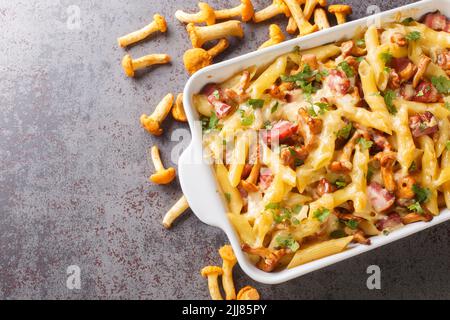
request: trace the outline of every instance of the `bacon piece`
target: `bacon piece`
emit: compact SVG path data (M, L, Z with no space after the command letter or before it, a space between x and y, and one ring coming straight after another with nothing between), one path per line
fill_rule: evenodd
M436 12L438 13L430 13L425 16L424 23L426 25L430 28L434 30L439 31L447 30L448 28L447 20L446 16L441 14L442 13Z
M377 221L376 225L379 230L390 229L394 228L402 224L402 220L399 214L395 213L392 213L390 214L384 218L378 221Z
M420 82L416 88L415 93L412 99L413 100L417 102L428 103L433 103L438 102L441 98L440 94L431 82L425 80Z
M246 244L242 244L242 250L249 254L257 255L261 258L257 264L257 267L262 270L266 272L272 272L276 268L279 263L280 259L287 254L287 249L273 250L266 248L253 248Z
M432 113L427 110L425 113L412 116L409 119L409 125L412 133L414 137L418 137L426 135L430 135L433 134L439 130L438 122Z
M322 195L329 193L334 193L332 192L336 191L336 187L326 179L324 178L322 178L319 182L317 188L317 192L319 196L324 196Z
M261 168L260 171L259 181L259 185L263 191L269 188L273 181L274 177L274 176L269 168Z
M221 90L214 90L213 93L208 96L208 101L214 108L216 114L219 119L223 119L224 118L232 111L233 107L230 105L222 101L226 98L224 92Z
M217 84L213 83L208 83L210 84L206 84L202 89L200 93L208 97L212 94L213 94L216 89L217 91Z
M403 58L392 58L390 65L391 68L395 70L395 71L400 77L402 82L407 81L412 78L415 74L417 70L417 68L411 60L405 57L401 57Z
M390 193L377 182L372 182L367 188L367 192L368 196L373 208L377 212L382 212L387 210L394 204L395 200L395 196Z
M295 134L298 128L298 125L297 125L285 120L282 120L275 124L271 129L264 132L263 133L263 140L269 145L274 141L282 142L284 140L290 137Z
M324 79L324 86L325 86L329 87L331 91L335 93L340 95L344 95L348 93L351 85L350 80L349 80L344 72L340 70L333 69L329 71L329 75Z

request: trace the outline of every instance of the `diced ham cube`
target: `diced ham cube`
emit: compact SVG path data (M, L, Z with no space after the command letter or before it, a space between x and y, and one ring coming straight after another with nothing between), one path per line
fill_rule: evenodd
M368 197L375 212L382 212L387 210L394 204L395 200L395 196L393 195L379 184L378 182L373 182L368 186L367 191Z
M424 113L412 116L409 119L409 125L413 136L418 137L426 135L430 135L438 131L439 129L438 123L435 117L431 112L428 111Z
M427 14L424 20L424 24L428 26L430 28L434 30L439 31L446 30L447 28L447 20L446 16L438 12L439 13L433 13Z
M439 101L441 97L439 93L432 83L428 81L421 81L415 90L415 95L413 96L413 100L417 102L428 103L434 103Z
M377 228L380 230L389 229L393 229L396 227L397 227L402 224L402 220L399 214L395 213L392 213L383 219L379 220L376 224Z
M324 196L322 195L329 193L334 193L332 192L336 191L336 187L326 179L324 178L322 178L319 182L317 188L317 192L319 196Z
M212 83L205 85L202 89L200 93L208 97L213 94L216 89L217 91L217 84L213 83Z
M268 168L261 168L260 170L259 185L263 191L269 188L273 181L274 177L271 170Z
M349 80L344 72L340 70L339 70L334 69L329 71L329 75L325 78L324 82L324 86L328 87L331 91L340 95L344 95L348 93L351 85L350 80Z
M208 100L209 102L214 108L216 114L219 119L223 119L224 118L232 111L233 107L226 103L222 101L224 99L222 90L214 90L213 93L208 96Z
M288 121L282 120L277 123L269 130L263 132L262 135L263 140L269 145L274 141L282 142L284 140L290 137L296 133L299 126Z

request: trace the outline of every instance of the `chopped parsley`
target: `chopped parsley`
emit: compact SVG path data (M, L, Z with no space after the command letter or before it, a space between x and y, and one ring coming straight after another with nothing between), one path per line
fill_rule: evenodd
M292 209L294 214L299 214L301 210L303 207L302 205L296 205L296 207L295 205L293 209Z
M407 17L409 18L405 18L402 22L401 20L401 24L406 25L404 26L409 26L413 21L414 23L414 19L411 17Z
M273 216L274 220L276 223L280 223L284 221L285 220L290 220L292 216L292 212L290 209L286 208L282 208L281 211L282 212L273 212Z
M255 109L259 109L263 107L265 102L263 99L249 99L247 103Z
M339 138L348 139L353 128L353 127L352 123L349 123L337 132L337 137Z
M366 46L366 44L365 39L359 39L355 41L355 43L358 47L362 48L365 48Z
M255 119L255 117L253 113L251 113L248 115L246 115L245 111L241 109L239 111L241 115L241 124L244 126L251 126L253 123Z
M275 210L280 208L279 204L277 203L270 203L266 205L265 209L268 210Z
M329 210L325 208L320 208L322 209L317 209L313 214L313 216L321 222L323 222L327 219L330 214L330 210Z
M319 114L323 115L325 112L329 110L329 106L330 107L328 103L322 102L317 102L313 104L319 108Z
M380 59L386 64L390 64L391 61L393 57L391 53L387 52L381 52L380 55Z
M271 111L272 114L276 112L277 111L279 106L279 102L278 101L272 106Z
M439 93L443 94L447 94L446 95L450 93L450 80L448 79L444 76L438 76L440 77L433 76L431 79L432 84L435 86Z
M219 120L216 115L217 114L213 113L212 114L209 120L207 128L209 130L216 129L218 124Z
M302 89L303 93L308 96L309 96L317 91L317 88L312 84L313 78L317 75L317 71L313 71L310 66L306 64L303 69L303 70L294 75L283 75L280 77L282 81L287 82L291 82L295 83L296 86Z
M431 191L427 188L423 188L419 185L418 184L414 184L412 190L413 188L413 193L414 191L416 201L420 203L424 203L428 201L431 195Z
M384 96L384 100L388 109L388 111L392 114L396 114L397 112L397 110L394 105L393 102L396 97L396 95L395 91L391 90L387 90Z
M415 202L409 206L408 205L408 210L419 213L419 214L423 214L424 212L424 211L420 203L420 202L417 201Z
M216 89L213 93L213 95L216 99L220 100L220 92L217 90Z
M368 167L367 176L366 178L369 182L373 176L375 170L369 163Z
M300 246L297 241L295 241L290 235L288 236L279 236L275 238L276 242L279 247L288 248L293 252L296 252L299 248Z
M450 102L445 102L445 108L449 110L450 110Z
M335 230L330 233L330 237L333 239L337 239L342 238L347 236L347 235L342 229L339 229Z
M373 142L369 140L367 140L361 137L358 141L359 145L360 144L363 151L367 150L371 148L373 144Z
M450 151L450 140L447 140L445 144L447 150Z
M353 77L354 75L354 71L350 65L346 61L342 61L344 62L339 63L338 67L339 67L344 71L348 78L349 77Z
M229 204L231 201L231 194L230 193L226 193L224 194L227 201Z
M344 180L340 179L339 179L334 182L334 183L338 189L339 189L343 188L347 186L347 184Z
M414 160L408 170L410 172L415 172L417 169L417 165L415 161Z
M350 228L350 229L355 230L358 228L359 224L360 223L356 220L350 219L352 220L345 221L345 225Z
M424 94L423 90L420 90L417 94L417 95L415 96L420 97L424 96Z
M409 41L416 41L420 39L421 37L421 33L418 31L413 31L411 32L406 35L406 39Z

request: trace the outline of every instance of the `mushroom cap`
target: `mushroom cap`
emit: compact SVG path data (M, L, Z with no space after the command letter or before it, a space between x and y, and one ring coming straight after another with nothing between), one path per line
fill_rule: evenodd
M199 70L212 64L213 60L212 56L205 50L201 48L195 48L186 51L183 57L185 67L189 74L193 74Z
M214 9L208 4L203 2L199 2L198 5L201 11L204 16L205 21L207 25L211 25L215 24L216 20L216 17Z
M327 0L318 0L319 5L322 7L328 6L327 5Z
M210 275L222 275L223 273L223 271L221 267L215 266L206 266L201 270L201 274L203 277L207 277Z
M328 11L331 13L351 14L352 14L352 7L348 5L341 4L337 4L335 5L331 5L328 7Z
M165 19L162 15L156 14L155 13L154 18L153 16L154 20L157 24L160 31L162 32L166 32L167 30L167 24Z
M160 136L163 132L163 131L160 127L160 123L152 118L145 114L143 114L140 119L140 124L141 122L142 127L150 133L156 136Z
M163 185L168 184L173 181L176 176L176 170L173 168L169 168L162 171L160 171L152 175L150 178L151 181L156 184Z
M239 291L237 296L237 300L260 300L260 296L257 290L254 288L250 286L246 286Z
M288 7L284 2L283 0L274 0L273 3L273 5L279 6L287 18L291 16L291 13Z
M128 77L134 77L135 74L132 62L132 59L130 55L128 54L124 56L124 57L122 60L122 65L125 72Z
M269 28L269 30L270 38L275 41L281 42L285 40L285 37L280 27L276 24L271 24Z
M223 260L225 260L235 264L237 261L236 257L231 246L229 245L225 245L219 249L219 254Z
M189 23L186 28L187 31L189 35L191 41L194 48L198 48L201 47L201 43L199 38L197 34L197 28L194 23Z
M252 0L241 0L242 6L242 21L246 22L251 20L253 17L255 12L254 11L254 7L251 1Z
M177 97L176 102L173 108L172 109L172 115L175 120L182 122L187 122L187 119L183 104L183 93L179 93Z

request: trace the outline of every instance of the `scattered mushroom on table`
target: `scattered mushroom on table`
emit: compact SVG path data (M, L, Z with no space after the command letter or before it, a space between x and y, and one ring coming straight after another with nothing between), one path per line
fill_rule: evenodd
M189 74L193 74L199 70L212 64L213 62L213 58L215 57L227 49L229 45L228 39L221 39L215 46L208 50L204 50L203 48L195 48L187 50L184 55L183 59L185 67Z
M259 48L260 49L261 49L275 45L284 41L285 40L285 36L279 26L275 24L271 24L269 28L269 35L270 39L263 43Z
M161 101L157 106L154 112L149 116L143 114L140 119L140 122L144 129L153 135L158 136L162 135L163 131L161 127L162 122L164 121L170 112L173 105L174 99L173 94L167 94Z
M200 10L196 13L187 13L181 10L176 11L175 16L178 20L184 23L206 23L207 25L211 25L215 24L216 20L216 16L213 8L211 8L207 3L201 2L197 4Z
M135 71L149 67L153 65L163 64L167 64L171 61L171 57L166 54L150 54L152 55L147 55L134 60L132 58L130 55L125 55L122 61L122 66L126 75L129 77L135 77Z
M196 26L195 24L191 23L188 24L187 29L193 48L199 48L203 46L206 42L223 38L230 36L241 38L245 37L244 36L244 32L241 25L241 22L237 20L232 20L209 26Z
M151 181L156 184L169 184L175 179L176 175L176 171L175 169L171 167L166 169L163 165L160 156L159 148L157 146L153 146L151 150L151 156L156 172L150 178Z
M137 31L133 32L118 39L119 46L126 47L130 45L140 41L148 37L152 34L158 31L165 33L167 30L167 24L165 18L159 14L155 14L153 18L154 20L150 24L143 28Z

